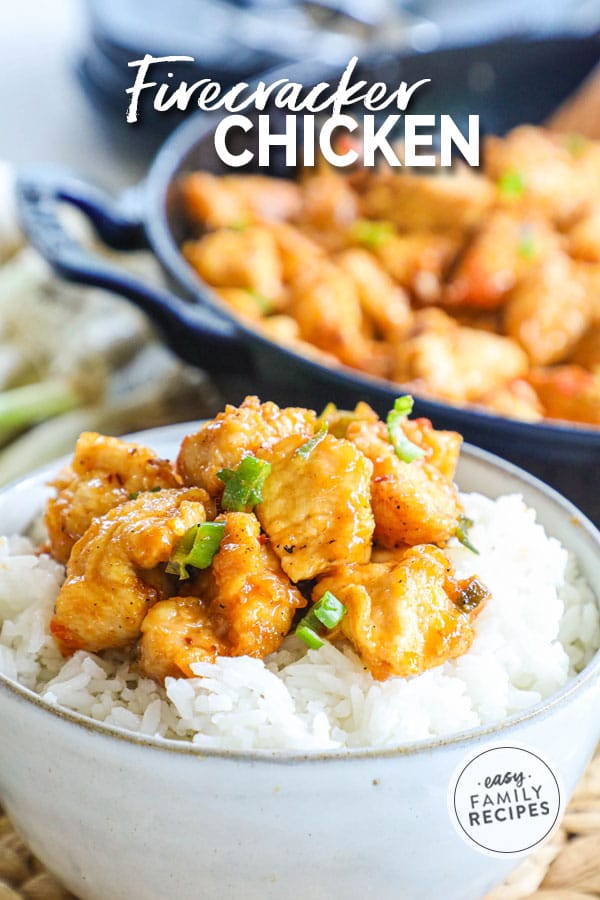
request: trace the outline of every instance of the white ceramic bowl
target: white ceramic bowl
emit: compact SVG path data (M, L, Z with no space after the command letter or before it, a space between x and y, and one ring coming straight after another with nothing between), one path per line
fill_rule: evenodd
M230 752L201 750L174 742L140 738L47 705L31 692L0 675L0 801L37 856L78 896L87 900L318 900L478 900L519 862L513 858L493 860L466 843L452 825L447 808L447 793L452 774L465 758L492 744L524 745L550 755L569 796L582 774L600 736L600 658L597 654L585 671L547 701L499 725L452 737L419 742L391 751L341 751L316 756L279 752ZM568 502L523 472L482 451L466 448L457 474L460 487L489 495L520 492L550 533L576 553L589 583L600 586L600 535ZM0 493L0 531L9 533L23 529L42 506L47 478L53 465ZM146 432L140 438L165 456L172 456L188 425Z

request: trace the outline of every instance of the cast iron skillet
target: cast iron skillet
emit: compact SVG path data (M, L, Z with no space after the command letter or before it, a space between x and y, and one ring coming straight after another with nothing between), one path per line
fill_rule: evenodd
M331 369L272 342L233 317L185 261L178 249L186 231L176 184L181 174L200 167L213 172L225 171L212 146L215 117L193 115L178 128L156 156L143 190L144 208L138 217L127 216L120 205L83 183L44 168L23 173L17 187L22 224L31 242L60 274L73 281L104 287L121 294L145 311L162 332L167 343L182 359L207 369L226 386L227 398L235 402L251 390L281 403L298 403L318 407L330 399L346 407L364 398L383 415L401 390L398 386L345 368ZM520 122L540 122L574 89L600 57L600 37L594 36L529 41L522 39L419 55L372 60L361 68L365 78L395 83L429 77L432 81L409 111L452 113L457 120L469 113L480 112L482 129L499 134ZM600 463L600 430L549 424L525 424L416 397L416 413L430 417L437 426L459 430L470 442L491 450L536 473L570 497L596 521L600 522L600 495L597 470ZM113 248L131 249L149 245L160 261L179 296L148 287L83 249L64 229L58 218L59 202L68 202L86 213L105 242ZM339 71L312 63L286 71L286 75L307 85L337 79ZM289 175L276 158L272 171Z

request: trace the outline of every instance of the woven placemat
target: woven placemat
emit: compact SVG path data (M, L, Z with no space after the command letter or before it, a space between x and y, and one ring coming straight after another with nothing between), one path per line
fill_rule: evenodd
M568 808L561 826L552 839L524 861L505 883L488 895L484 900L600 900L600 752L589 766ZM0 900L74 900L31 854L27 847L14 831L9 820L0 808Z

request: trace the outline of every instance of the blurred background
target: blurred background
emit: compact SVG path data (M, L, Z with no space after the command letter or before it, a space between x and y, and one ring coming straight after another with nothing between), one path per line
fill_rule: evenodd
M164 136L181 121L181 113L157 115L145 108L139 126L125 125L126 89L133 79L126 62L144 55L189 54L197 61L186 74L189 80L209 75L227 85L275 67L308 59L344 64L352 54L423 54L439 48L483 47L466 76L469 90L502 98L510 93L501 79L512 55L510 37L590 36L600 29L600 0L547 0L543 3L488 0L321 0L311 3L276 0L21 0L0 5L0 107L3 119L0 140L0 484L68 450L81 430L90 429L117 433L213 413L222 400L206 375L179 362L159 344L144 318L127 305L102 292L68 286L56 279L23 240L16 222L11 186L17 168L35 163L56 163L115 193L139 183ZM521 74L512 86L538 113L537 122L551 109L555 99L546 94L544 78L533 85ZM569 49L550 63L548 79L568 78L573 63L575 83L595 62ZM118 260L151 282L161 282L157 265L150 255L141 251ZM509 128L512 111L508 106L499 122ZM483 123L487 131L499 127L497 122ZM486 48L494 43L494 65ZM452 84L452 61L449 57L448 82Z

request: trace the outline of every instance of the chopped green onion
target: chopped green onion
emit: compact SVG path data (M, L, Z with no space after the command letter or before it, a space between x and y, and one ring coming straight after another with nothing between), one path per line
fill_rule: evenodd
M273 308L272 301L259 291L254 289L249 289L248 292L262 313L265 314L272 312Z
M325 407L317 419L321 422L325 422L330 433L335 437L340 439L345 438L349 425L360 418L355 411L338 409L335 404L330 402Z
M469 580L469 581L457 600L456 603L464 612L472 612L483 602L489 598L490 594L488 588L475 576Z
M224 521L218 522L207 522L193 526L185 533L178 543L166 567L166 573L175 574L182 580L189 578L188 565L201 570L208 568L219 548L223 536L225 525Z
M297 627L295 633L310 649L317 649L324 645L324 642L315 631L307 626L300 623Z
M225 488L222 499L222 508L229 511L250 511L254 506L262 501L262 489L271 469L271 464L250 455L242 460L236 470L227 468L219 471L216 476L225 484Z
M250 224L249 219L245 217L240 217L240 218L229 223L228 227L232 230L237 231L244 231Z
M525 226L522 230L518 246L518 253L520 257L526 260L533 260L537 255L537 249L533 233L529 227Z
M350 231L350 236L358 243L372 249L376 249L389 240L395 234L395 229L391 222L383 221L378 221L363 219L358 219L352 225Z
M129 500L134 500L138 498L143 491L137 491L129 494ZM146 491L152 493L160 492L163 488L160 486L155 486L151 488Z
M473 520L461 514L455 534L460 543L472 552L479 555L479 552L470 541L469 536L469 530L474 524Z
M326 591L320 599L315 603L310 612L316 617L319 622L329 629L331 629L338 625L346 612L345 606L330 591Z
M327 422L323 421L313 436L307 442L302 445L295 451L295 455L299 456L306 460L315 448L325 437L328 433L328 427Z
M336 627L341 621L346 612L346 608L330 591L326 591L302 619L295 630L295 634L305 642L309 648L316 649L323 645L324 641L319 634L322 625L329 630Z
M507 170L500 178L498 182L498 188L501 194L507 198L517 198L522 196L525 191L526 184L523 174L517 170Z
M424 456L424 451L408 439L401 427L402 420L412 412L413 404L413 398L409 395L404 395L397 398L394 404L394 408L388 413L386 421L389 437L396 454L403 462L409 463Z
M567 136L567 150L574 156L579 156L588 145L590 141L584 136L578 133L574 133Z

